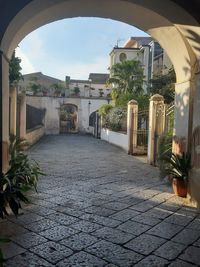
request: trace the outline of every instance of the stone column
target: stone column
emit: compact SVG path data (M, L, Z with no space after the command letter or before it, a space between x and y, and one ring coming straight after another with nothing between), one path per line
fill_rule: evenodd
M128 102L127 123L127 128L128 146L128 154L133 154L136 152L137 144L137 137L138 119L138 105L137 101L133 100L132 100Z
M175 154L179 154L191 148L191 143L187 141L192 138L192 120L191 116L193 113L193 85L190 81L186 81L184 82L175 84L175 100L174 121L174 126L173 143L173 147L172 149Z
M9 146L9 75L8 77L9 69L9 61L3 53L4 52L0 51L0 110L0 143L0 171L1 171L5 172L8 168L9 156L8 150Z
M10 89L10 134L16 135L16 119L17 103L17 91L15 86L11 86Z
M20 124L19 129L20 135L20 139L25 139L26 137L26 94L24 91L22 94L21 92L20 99L20 120L19 118Z
M155 94L150 98L149 117L149 125L148 144L148 151L147 155L149 164L155 165L156 161L156 157L158 141L158 137L162 135L164 133L165 119L165 107L164 100L163 96L159 95L160 94Z

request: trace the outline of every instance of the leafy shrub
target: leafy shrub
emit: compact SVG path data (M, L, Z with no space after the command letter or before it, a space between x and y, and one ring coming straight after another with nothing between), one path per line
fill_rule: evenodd
M111 104L105 104L103 105L99 108L98 113L102 116L104 116L108 114L109 112L113 107Z
M170 158L172 154L172 136L168 135L162 135L159 140L158 149L158 162L160 173L160 178L162 179L166 177L169 173L168 172L169 166L169 162L166 161L165 158Z
M110 129L114 131L118 131L121 130L122 126L122 121L124 117L125 117L127 113L126 109L125 109L122 107L116 107L111 110L110 111L108 115L108 117L109 125L108 125Z
M38 181L39 175L43 175L37 162L30 160L27 155L23 152L24 146L27 146L27 141L16 138L13 134L10 137L10 143L9 152L10 154L9 169L7 172L2 174L0 178L0 217L3 219L5 215L8 215L7 207L9 206L12 212L17 216L18 212L21 207L20 202L29 203L29 201L23 193L33 188L36 190L37 183Z

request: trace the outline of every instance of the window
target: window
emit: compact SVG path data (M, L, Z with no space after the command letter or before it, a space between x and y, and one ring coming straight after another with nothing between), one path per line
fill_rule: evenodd
M127 58L126 54L125 53L121 53L119 56L119 58L121 62L126 60Z

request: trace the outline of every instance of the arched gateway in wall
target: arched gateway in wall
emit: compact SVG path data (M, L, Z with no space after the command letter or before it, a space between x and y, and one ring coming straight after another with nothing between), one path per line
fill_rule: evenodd
M109 18L121 21L137 27L150 34L153 38L157 40L166 51L174 66L177 78L176 89L176 102L174 135L179 139L184 139L189 148L193 129L200 124L200 116L198 116L198 99L200 99L200 76L199 72L200 52L200 34L199 13L200 5L194 0L187 1L175 0L167 0L163 1L157 0L66 0L23 0L19 1L7 0L8 1L0 0L0 102L1 112L0 125L2 128L0 135L2 142L0 155L4 154L0 161L5 169L7 161L9 121L8 104L9 100L8 63L13 51L21 40L30 32L45 24L61 19L81 16Z
M76 105L72 104L62 104L60 108L60 133L77 133L78 131L78 108Z

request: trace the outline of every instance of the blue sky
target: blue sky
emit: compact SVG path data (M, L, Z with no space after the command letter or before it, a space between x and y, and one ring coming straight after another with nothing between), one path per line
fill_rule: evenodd
M75 18L71 19L66 19L46 25L38 29L31 33L22 40L17 49L17 56L21 57L22 61L22 74L40 71L44 74L64 80L66 75L70 76L75 79L87 79L90 72L94 72L107 73L109 64L109 54L114 46L117 44L117 40L119 40L119 46L122 46L129 37L134 36L147 36L147 34L132 26L116 21L108 19L94 18Z

